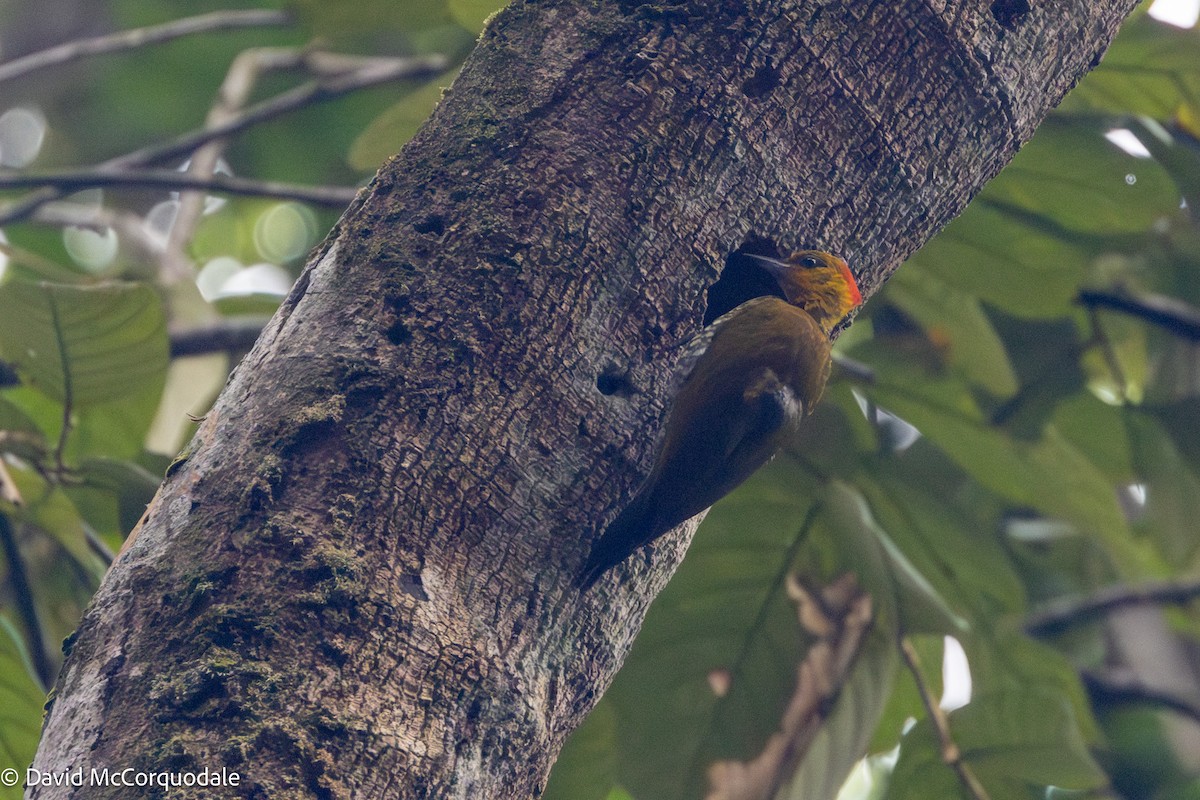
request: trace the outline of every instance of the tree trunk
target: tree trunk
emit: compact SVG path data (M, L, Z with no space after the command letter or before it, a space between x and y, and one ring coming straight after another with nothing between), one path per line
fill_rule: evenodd
M381 173L339 223L217 402L94 599L61 675L35 766L40 770L235 771L241 782L217 796L276 798L527 798L538 795L562 742L606 688L636 634L649 603L681 557L691 528L667 537L583 596L570 585L593 540L647 470L679 345L698 329L708 288L731 252L751 239L844 253L869 294L1007 162L1045 114L1101 55L1134 0L936 0L827 0L653 4L548 0L516 3L491 23L452 90L417 137ZM129 788L33 788L32 797L129 797ZM173 792L172 797L213 797L200 787Z

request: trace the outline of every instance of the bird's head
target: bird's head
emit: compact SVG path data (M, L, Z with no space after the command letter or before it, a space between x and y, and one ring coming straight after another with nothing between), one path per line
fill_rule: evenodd
M757 255L746 254L776 279L787 302L804 309L827 334L854 309L862 303L862 297L855 279L846 262L842 258L825 252L813 250L803 250L792 253L785 261Z

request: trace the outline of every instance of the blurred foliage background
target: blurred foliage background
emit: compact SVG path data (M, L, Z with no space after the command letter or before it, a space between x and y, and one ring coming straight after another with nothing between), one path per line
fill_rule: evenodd
M802 440L709 514L677 576L656 602L623 672L559 759L546 798L654 800L705 796L710 764L751 759L762 752L795 691L797 670L816 635L798 621L795 582L819 588L852 571L873 602L875 621L834 682L815 738L772 796L866 798L1200 798L1200 580L1200 80L1200 31L1158 22L1142 10L1129 21L1108 54L965 213L902 267L836 345L843 364ZM497 2L419 0L240 4L169 0L0 1L0 550L0 767L26 768L36 745L43 699L62 660L58 649L177 453L239 359L350 196L424 121ZM225 11L211 29L32 67L21 59L64 43ZM198 147L180 136L231 122L247 125ZM185 166L210 192L183 192L165 182ZM956 743L961 759L946 763L946 742ZM114 165L141 182L111 179Z

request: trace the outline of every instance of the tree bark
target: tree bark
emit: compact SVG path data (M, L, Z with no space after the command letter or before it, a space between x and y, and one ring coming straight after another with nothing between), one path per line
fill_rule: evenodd
M652 599L682 556L691 528L667 537L582 596L570 585L593 540L647 470L678 349L703 319L706 292L731 252L751 240L832 250L847 256L869 295L906 256L961 210L1103 51L1135 0L952 0L827 0L653 4L550 0L516 3L491 23L458 80L422 131L380 173L338 224L201 426L184 462L176 465L83 619L58 685L35 766L40 769L234 770L241 784L216 796L279 798L530 798L540 793L558 749L618 670ZM127 787L32 788L32 797L129 797ZM211 797L212 789L184 789L172 797Z

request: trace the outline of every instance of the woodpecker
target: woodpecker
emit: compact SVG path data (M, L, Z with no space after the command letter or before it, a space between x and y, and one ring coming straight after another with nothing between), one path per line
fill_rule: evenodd
M774 278L783 297L758 297L742 303L699 332L681 359L677 374L678 388L670 408L655 463L643 485L595 544L576 581L583 591L634 551L708 508L769 461L820 399L831 369L830 331L863 301L857 284L846 262L837 256L814 250L801 250L782 260L746 254Z

